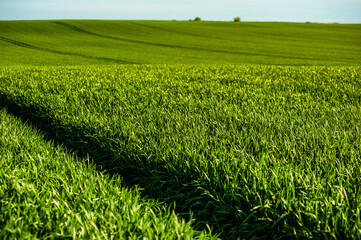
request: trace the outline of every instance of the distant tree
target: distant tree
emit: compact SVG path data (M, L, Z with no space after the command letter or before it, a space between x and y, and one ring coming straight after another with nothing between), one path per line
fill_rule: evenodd
M234 22L241 22L241 18L239 17L235 17L234 20Z
M202 21L200 17L197 17L193 20L196 21Z

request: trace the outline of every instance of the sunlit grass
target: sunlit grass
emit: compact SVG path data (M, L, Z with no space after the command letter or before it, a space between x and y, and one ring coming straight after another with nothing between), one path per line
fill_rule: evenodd
M178 217L170 208L155 201L140 197L139 189L135 187L130 189L124 188L119 175L111 178L107 175L86 164L90 159L79 159L75 156L65 151L63 147L54 145L52 141L47 141L33 128L10 115L4 110L0 110L0 239L62 239L66 238L95 239L180 239L208 238L204 233L196 232L190 227L190 223Z
M146 21L64 20L62 21L0 21L0 66L19 65L48 66L56 65L123 64L180 64L227 64L302 65L349 65L353 66L361 64L360 56L361 48L361 24L326 24L288 23L246 22L237 23L231 22L204 21L200 22L176 21Z
M359 67L281 67L235 66L143 65L139 66L32 68L3 68L0 73L1 102L16 114L33 123L50 138L64 145L80 156L89 156L98 168L106 169L111 175L119 176L129 185L139 184L147 197L176 204L176 211L187 219L193 213L195 228L207 228L207 224L224 237L270 237L359 238L361 234L359 180L361 176L361 80ZM63 180L71 187L75 187L71 180ZM91 171L80 167L77 171ZM105 192L109 198L113 199L112 194Z

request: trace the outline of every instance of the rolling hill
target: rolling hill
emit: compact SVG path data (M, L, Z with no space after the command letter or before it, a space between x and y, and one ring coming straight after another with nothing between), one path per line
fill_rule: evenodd
M49 20L45 21L0 21L0 239L298 239L361 239L361 160L361 25L344 24L158 21Z
M361 25L341 24L283 23L264 23L202 22L180 21L114 21L92 20L59 20L55 21L0 21L0 37L1 65L61 65L142 64L146 63L155 64L169 63L204 64L245 64L308 65L359 65L361 61Z

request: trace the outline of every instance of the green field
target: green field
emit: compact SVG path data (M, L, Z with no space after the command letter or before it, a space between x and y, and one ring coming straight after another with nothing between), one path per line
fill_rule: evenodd
M360 192L361 166L361 26L344 24L258 23L151 21L2 21L0 27L0 237L7 239L56 239L60 238L131 239L271 239L354 239L361 238L361 196Z
M206 22L173 21L78 21L0 21L0 50L3 59L1 65L71 65L135 63L144 64L167 64L171 63L196 64L241 64L294 65L357 65L361 64L360 56L361 52L361 24L356 24L258 23Z

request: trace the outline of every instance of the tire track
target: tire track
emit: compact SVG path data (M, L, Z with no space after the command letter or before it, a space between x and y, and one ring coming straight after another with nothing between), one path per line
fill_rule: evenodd
M114 40L118 40L132 43L136 43L141 44L153 46L181 49L193 50L202 51L219 53L234 54L241 55L262 56L269 56L271 55L253 53L241 52L232 51L215 49L211 49L196 47L177 45L168 44L162 43L146 42L148 41L137 40L124 38L111 36L97 33L86 30L70 24L64 22L54 21L52 23L57 24L73 30L82 33L94 36L110 39Z
M208 38L208 37L203 35L191 33L179 31L174 30L161 27L157 26L154 26L138 22L133 21L129 21L129 23L136 25L145 27L149 28L163 31L168 32L175 33L183 35L186 35L194 37ZM221 40L223 39L213 38L216 39Z
M100 57L94 56L78 53L63 51L52 49L37 46L31 45L30 44L14 40L6 37L0 36L0 40L4 41L17 46L35 50L52 53L70 56L74 56L79 57L90 59L112 62L124 64L140 64L138 63L125 60L116 59L104 57Z
M127 23L131 23L131 24L149 28L152 29L160 30L166 32L174 33L178 34L185 35L193 37L196 37L204 39L212 39L216 40L225 41L236 43L253 43L252 41L238 40L229 39L221 38L213 36L209 36L198 34L180 31L169 29L164 27L154 26L138 22L139 21L130 21Z
M288 55L271 54L257 53L245 52L226 50L214 49L210 49L198 47L186 46L176 45L161 43L150 42L119 37L109 36L110 35L101 34L89 31L67 23L58 21L52 21L52 23L57 24L78 32L85 34L114 40L118 40L126 42L135 43L153 46L172 48L192 50L209 52L218 53L238 55L254 56L259 57L273 57L287 59L300 59L314 61L331 61L331 59L326 58L322 59L320 58L306 57L308 56L302 57L296 57Z

